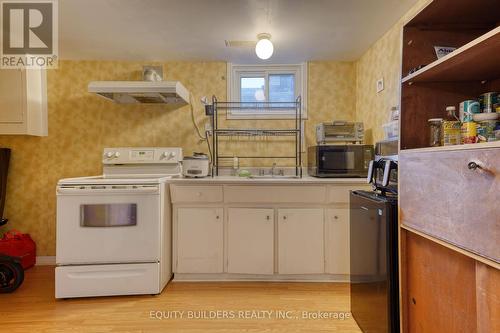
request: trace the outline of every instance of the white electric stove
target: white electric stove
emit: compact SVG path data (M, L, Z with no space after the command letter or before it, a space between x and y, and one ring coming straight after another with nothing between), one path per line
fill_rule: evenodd
M171 250L172 228L168 180L182 175L181 161L183 157L181 148L105 148L103 156L103 176L62 179L57 186L57 223L56 276L55 297L60 298L143 294L157 294L161 292L172 276Z

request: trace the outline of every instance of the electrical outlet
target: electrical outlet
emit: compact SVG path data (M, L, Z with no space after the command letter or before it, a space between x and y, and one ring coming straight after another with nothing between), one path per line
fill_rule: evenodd
M376 85L376 89L377 93L379 93L384 90L384 82L383 78L379 78L381 79L377 80Z

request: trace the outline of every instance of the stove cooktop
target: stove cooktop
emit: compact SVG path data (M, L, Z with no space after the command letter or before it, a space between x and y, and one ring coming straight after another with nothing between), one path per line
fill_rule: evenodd
M100 175L98 176L82 177L61 179L58 183L58 185L95 185L130 184L156 184L163 183L170 179L181 177L174 175L137 175L114 177Z

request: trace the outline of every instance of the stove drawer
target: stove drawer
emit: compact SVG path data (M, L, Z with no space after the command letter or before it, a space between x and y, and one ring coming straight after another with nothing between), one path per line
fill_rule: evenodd
M55 276L56 281L55 298L89 297L96 296L133 295L144 294L157 294L161 292L159 279L160 275L160 263L139 263L137 264L90 265L76 266L64 266L56 267Z
M222 186L215 185L205 186L174 185L170 186L172 201L174 203L186 203L201 202L208 203L223 202L223 190Z

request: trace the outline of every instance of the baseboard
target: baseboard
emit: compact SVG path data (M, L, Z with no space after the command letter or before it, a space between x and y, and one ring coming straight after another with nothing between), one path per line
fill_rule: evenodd
M56 263L56 257L54 256L37 256L36 259L36 265L39 266L55 265Z
M173 280L175 282L200 282L223 281L227 282L244 281L251 281L256 282L260 281L273 282L326 282L349 283L350 278L349 275L337 274L307 274L281 275L277 274L273 275L239 274L221 273L210 274L186 273L175 273Z

